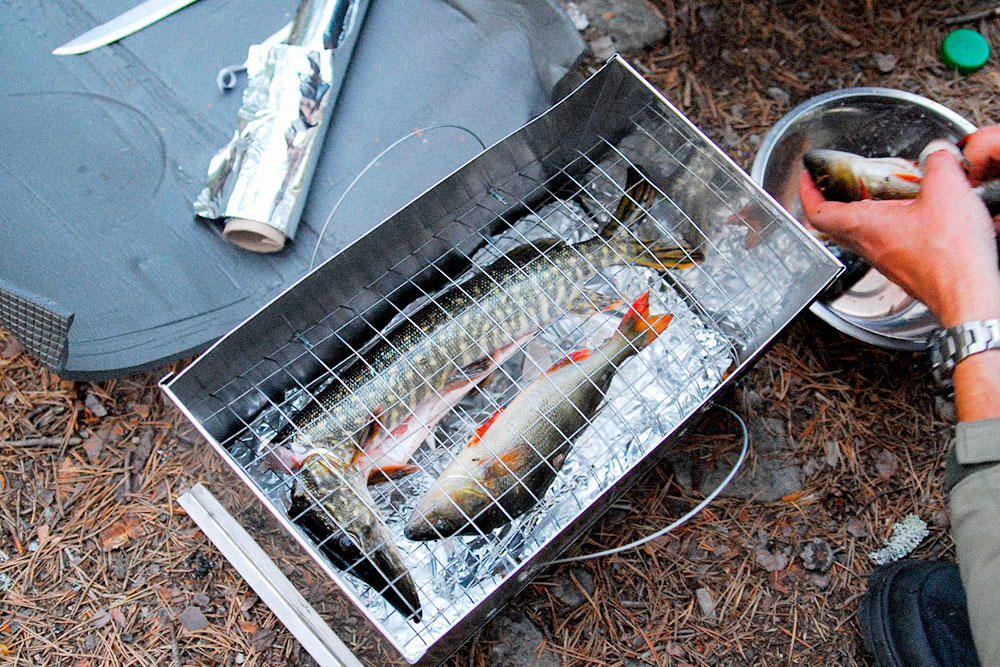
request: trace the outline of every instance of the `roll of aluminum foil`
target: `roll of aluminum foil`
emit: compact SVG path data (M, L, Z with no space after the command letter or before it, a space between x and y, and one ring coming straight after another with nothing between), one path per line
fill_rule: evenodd
M261 253L281 250L287 240L294 237L331 115L369 0L302 0L286 44L250 46L247 62L248 82L238 114L235 136L210 162L207 183L194 204L195 214L204 219L225 221L224 236L238 246Z

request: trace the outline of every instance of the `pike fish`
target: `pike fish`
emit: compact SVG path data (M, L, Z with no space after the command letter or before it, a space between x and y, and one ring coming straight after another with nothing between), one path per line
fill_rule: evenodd
M848 202L866 199L912 199L918 196L923 175L923 170L918 162L896 157L867 158L853 153L827 149L812 149L803 154L803 161L812 180L828 200ZM992 215L1000 214L1000 181L989 181L973 189L981 197ZM954 145L936 141L928 145L922 155L926 155L931 147L938 149Z
M420 619L420 600L415 586L365 484L410 472L405 462L438 418L515 350L520 343L569 311L595 304L581 286L602 269L626 263L661 270L689 267L701 258L697 251L661 241L637 239L614 222L593 238L571 245L551 238L517 247L455 286L437 296L385 333L276 435L274 442L290 451L305 452L292 487L290 518L309 532L332 563L362 578L409 618ZM656 194L642 179L627 185L625 196L631 204L618 209L630 219L646 208L638 205ZM392 446L406 440L406 447Z
M419 502L405 528L405 536L412 540L432 540L456 534L476 534L488 532L518 517L537 503L549 488L574 441L590 423L599 410L613 377L624 362L650 344L668 325L673 315L649 316L649 295L647 291L633 303L614 334L597 350L581 350L556 363L479 428L469 443L444 470Z

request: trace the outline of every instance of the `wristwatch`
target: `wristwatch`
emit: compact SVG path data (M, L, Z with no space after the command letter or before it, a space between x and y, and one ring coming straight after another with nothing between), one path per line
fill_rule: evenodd
M970 355L992 349L1000 349L1000 318L965 322L956 326L939 330L931 338L929 350L934 378L940 386L949 386L951 373L957 363Z

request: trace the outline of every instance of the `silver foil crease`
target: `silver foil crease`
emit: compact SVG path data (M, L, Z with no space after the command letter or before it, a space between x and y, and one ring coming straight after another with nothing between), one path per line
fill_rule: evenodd
M248 83L237 118L237 128L232 140L215 155L209 165L207 183L194 204L195 215L208 220L236 218L265 224L290 240L294 237L330 118L363 17L369 0L303 0L293 24L288 44L250 46L247 62Z
M674 313L674 319L658 340L621 366L609 388L604 405L585 432L575 442L553 484L533 509L484 537L454 537L428 542L412 542L402 532L418 501L439 474L467 442L471 432L548 367L571 351L599 345L614 333L623 313L569 314L548 326L502 366L490 382L464 399L439 425L412 459L422 470L394 483L373 487L372 493L420 593L425 615L424 623L409 623L376 591L350 574L344 574L374 618L380 619L393 642L410 661L416 658L490 594L519 566L568 525L707 400L724 379L738 357L733 340L685 298L685 294L661 279L655 271L632 266L606 270L584 286L613 298L617 294L636 296L649 289L651 313ZM556 200L494 237L471 260L482 268L519 244L556 236L572 243L591 237L601 227L603 216L568 200ZM304 406L307 398L300 390L289 391L280 410L271 408L258 417L249 431L229 445L231 454L278 506L288 508L292 477L275 473L261 454L289 414ZM424 298L410 305L386 327L393 326L426 302ZM606 202L619 195L609 191Z

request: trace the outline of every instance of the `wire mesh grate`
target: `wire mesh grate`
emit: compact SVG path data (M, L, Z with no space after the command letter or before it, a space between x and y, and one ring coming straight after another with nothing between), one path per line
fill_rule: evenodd
M664 287L654 271L628 265L620 255L605 275L590 267L595 275L583 297L580 315L558 312L554 322L543 322L528 303L506 318L523 315L540 334L529 342L518 328L487 310L481 313L491 327L506 331L516 357L487 369L496 374L482 390L458 403L439 426L416 408L421 381L403 391L387 387L387 400L406 408L418 431L432 431L433 447L410 463L417 469L408 480L389 479L370 488L374 504L369 508L393 523L393 517L412 515L414 508L400 507L400 499L419 497L462 448L464 440L495 411L508 405L520 388L545 371L561 353L583 348L600 348L629 303L644 291L654 289L652 313L689 309L689 320L668 330L675 334L669 343L654 347L657 359L643 355L629 362L629 380L615 378L598 421L585 414L594 439L607 443L607 451L645 453L636 443L657 444L648 433L667 434L668 426L650 427L647 422L663 421L650 410L648 396L671 397L673 391L656 365L663 362L678 370L684 383L701 389L691 394L694 405L719 383L736 360L735 345L720 331L705 326L702 317ZM418 586L423 620L408 623L416 641L427 641L434 628L454 620L455 601L440 590L460 584L459 596L471 605L506 573L514 570L533 545L544 540L544 527L557 532L567 519L586 509L591 499L577 489L573 480L592 478L592 491L600 491L615 475L601 474L602 468L625 472L627 456L590 458L575 447L564 455L577 463L567 469L570 480L556 485L551 502L543 502L548 494L525 488L535 508L518 517L502 509L509 525L489 533L476 529L476 516L466 516L473 535L456 539L468 545L467 554L443 556L434 543L415 544L406 553L409 573L427 572ZM538 251L538 262L553 264L538 240L552 237L567 241L592 237L600 225L608 225L623 198L640 211L644 226L656 228L657 235L679 246L685 242L660 223L607 172L618 167L637 169L624 155L611 151L612 161L603 166L587 153L579 159L588 168L583 177L569 176L580 168L572 163L538 186L548 203L532 205L533 197L510 197L511 208L524 214L499 236L480 225L469 231L481 241L480 257L469 258L470 264L481 268L513 247L529 247ZM294 414L306 404L318 402L322 384L307 385L287 374L295 395L289 402L273 402L261 418L230 444L234 452L246 449L238 459L265 484L275 500L288 509L290 488L300 484L294 452L285 451L287 443L261 438L261 424L274 420L267 430L298 429ZM355 319L368 325L371 335L397 355L406 369L419 374L418 366L387 332L404 322L419 327L412 314L444 292L423 285L443 280L449 288L462 290L462 276L452 276L434 261L396 289L420 294L417 304L402 308L391 293L383 295L383 304L390 304L397 316L386 329L371 324L362 310ZM326 372L319 382L335 383L339 372L356 363L375 371L363 348L354 349L338 330L325 330L323 323L297 336L306 341L301 354L313 355ZM375 592L358 582L362 600L379 608L375 616L387 624L398 623L398 613L380 600L398 585L401 574L378 571L387 586ZM311 512L320 512L341 532L352 532L359 516L335 516L323 505L343 489L335 488L323 495L310 492ZM327 337L335 337L351 350L352 360L331 368L313 349ZM495 351L482 348L470 350L478 337L462 330L461 346L449 353L456 358L487 356ZM436 373L473 383L486 377L485 369L475 376L454 360ZM549 452L534 451L536 462L523 473L526 477L545 467L551 476L561 472ZM389 430L388 441L397 446L393 432L401 418L387 420L373 409L367 416ZM698 361L692 366L677 358L676 349L693 350ZM556 309L565 307L543 288L536 295ZM565 505L568 515L549 519L556 505ZM448 405L454 400L435 388L434 398ZM340 563L341 570L353 574L358 563ZM317 536L319 549L338 536ZM376 541L364 555L370 557L385 544ZM673 397L675 416L670 421L677 422L683 409ZM612 197L594 195L600 184ZM566 269L554 265L556 275L567 276ZM506 286L497 280L494 288L503 294ZM657 412L665 407L659 398L653 402ZM565 433L567 441L582 437L577 433ZM364 433L353 433L355 441L364 442ZM540 411L535 419L552 420ZM640 242L634 230L623 231ZM291 513L289 518L296 523L302 518ZM608 303L619 304L607 313Z
M793 229L752 183L676 111L641 87L647 102L631 106L612 132L586 132L557 150L544 151L502 180L483 178L481 191L471 193L429 232L397 237L409 250L369 274L348 297L308 323L286 311L268 333L271 349L208 393L214 406L203 423L236 424L216 441L255 490L293 530L406 660L416 661L579 522L621 481L743 367L814 294L803 294L808 275L825 256L807 236ZM658 315L674 315L665 330L641 344L617 332L637 309L648 328ZM667 259L681 265L673 270L654 266ZM503 431L483 429L495 416ZM648 293L648 313L642 311L640 296Z

